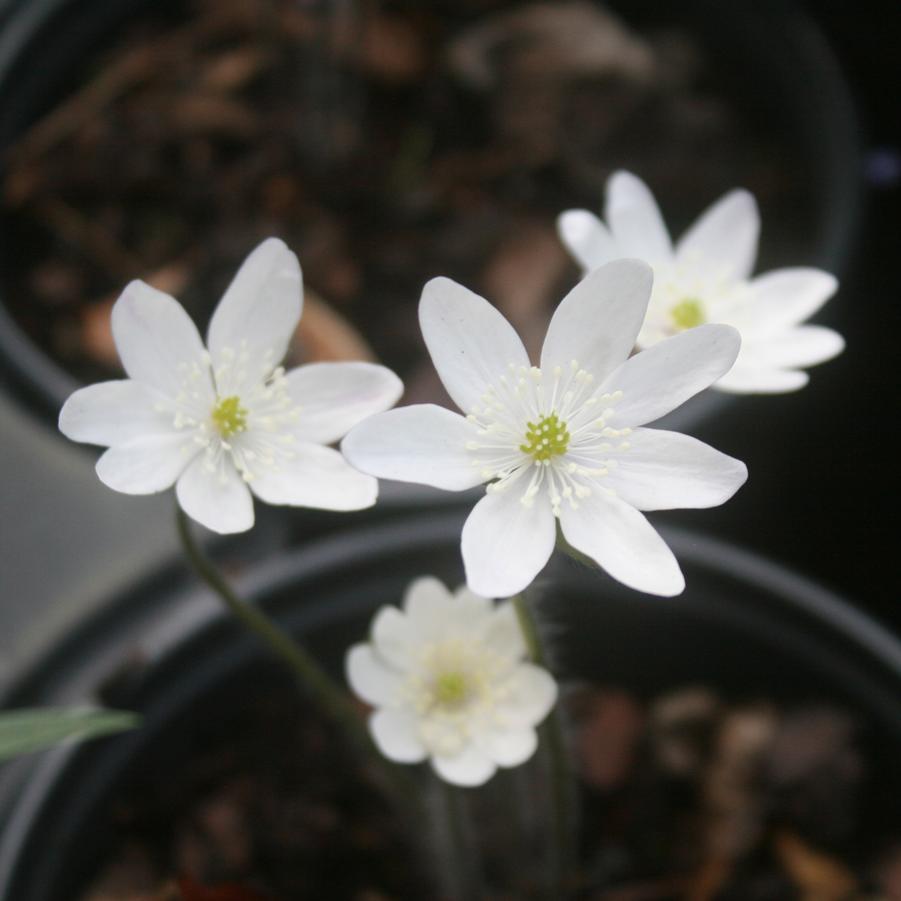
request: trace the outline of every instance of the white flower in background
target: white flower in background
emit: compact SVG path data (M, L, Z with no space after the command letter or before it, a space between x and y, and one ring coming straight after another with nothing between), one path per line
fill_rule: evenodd
M566 541L623 583L646 592L670 596L683 590L684 579L670 550L640 511L717 505L728 499L747 478L745 465L685 435L639 427L667 413L723 375L739 352L739 334L727 325L709 325L688 331L629 358L646 309L653 276L648 266L636 260L617 260L594 271L566 296L551 319L538 367L532 366L516 332L490 303L447 278L427 283L420 304L420 321L426 345L445 388L465 416L434 405L408 406L376 415L352 430L341 444L346 457L358 468L375 476L459 491L487 482L487 495L478 502L463 527L462 551L469 588L486 597L508 597L527 587L549 559L555 545L558 518Z
M823 305L838 287L835 277L821 270L803 267L779 269L751 278L756 257L760 220L754 197L744 190L733 190L710 207L674 246L657 205L645 183L628 172L616 172L607 182L605 214L606 225L588 210L570 210L559 216L558 227L562 240L586 272L616 258L633 257L647 261L655 271L654 288L646 319L636 341L640 348L648 347L667 337L708 322L727 323L738 329L743 340L735 366L714 385L721 390L742 393L780 393L799 389L808 383L808 375L800 369L829 360L841 352L845 344L840 334L819 325L800 325Z
M377 492L377 481L351 468L338 451L328 447L361 420L394 404L403 389L399 379L386 368L364 363L321 363L302 366L286 373L280 364L299 320L302 307L302 278L298 260L279 239L268 239L247 257L216 309L209 326L206 349L189 315L174 299L140 281L129 283L112 310L112 334L128 379L99 383L76 391L61 409L58 428L70 439L109 447L95 467L101 480L112 489L129 494L151 494L175 486L179 504L189 516L215 532L230 533L250 529L255 521L251 492L264 502L349 511L373 505Z
M468 786L481 785L498 769L523 764L535 751L537 740L535 729L553 707L557 694L555 681L544 669L525 661L526 649L512 603L496 605L462 587L453 595L435 578L423 577L411 584L406 593L403 609L383 606L373 621L371 643L354 645L347 654L347 677L355 693L376 708L368 723L375 742L385 757L400 763L416 763L429 758L436 772L448 782Z

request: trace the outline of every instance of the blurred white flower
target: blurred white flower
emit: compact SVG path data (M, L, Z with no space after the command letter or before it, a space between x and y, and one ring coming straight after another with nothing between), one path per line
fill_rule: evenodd
M357 422L394 404L403 389L399 379L386 368L364 363L321 363L302 366L286 373L280 364L302 313L302 278L298 260L279 239L267 239L248 256L220 302L210 322L206 349L193 322L176 300L140 281L129 283L112 310L113 337L128 379L100 383L75 391L60 411L59 428L69 439L109 447L96 464L99 478L112 489L129 494L151 494L175 486L179 504L189 516L219 534L251 529L254 519L251 491L264 502L349 511L373 505L377 494L377 481L353 469L336 449L323 446L337 441Z
M400 763L415 763L429 758L436 772L446 781L471 787L486 782L498 768L522 765L535 751L537 740L535 729L553 707L558 692L554 680L544 669L525 661L526 649L512 604L507 602L497 605L462 588L452 595L436 578L423 577L410 584L402 608L382 607L373 621L370 643L356 645L347 652L346 666L349 683L361 698L376 708L368 722L375 742L385 757Z
M526 588L546 563L555 547L557 518L566 541L626 585L651 593L669 595L681 592L685 582L671 551L639 510L716 506L729 498L747 478L745 465L689 437L668 431L636 428L665 414L725 374L739 351L739 334L727 325L709 325L680 334L628 359L645 314L652 281L651 268L637 260L617 260L594 271L566 296L552 318L541 354L540 367L532 367L519 337L499 312L485 300L446 278L427 283L419 308L424 339L443 384L466 417L434 405L411 406L378 414L350 431L341 447L353 465L375 476L460 491L487 482L487 495L476 504L462 531L462 551L469 588L487 597L508 597Z
M744 190L733 190L710 207L674 246L657 205L646 184L628 172L616 172L607 183L605 213L606 225L587 210L570 210L559 216L558 227L562 240L586 272L614 259L625 256L643 259L655 269L654 288L645 321L637 338L638 347L646 348L667 337L707 322L727 323L738 329L743 342L735 365L713 387L739 393L780 393L799 389L808 383L808 375L800 369L829 360L844 349L843 337L826 327L800 324L818 311L837 289L837 280L827 272L807 267L784 268L750 278L758 251L759 213L753 196Z

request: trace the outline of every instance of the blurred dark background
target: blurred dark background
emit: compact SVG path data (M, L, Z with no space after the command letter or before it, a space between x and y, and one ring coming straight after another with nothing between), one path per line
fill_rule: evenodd
M901 5L890 0L817 2L809 0L802 7L820 25L842 66L857 105L864 151L862 178L866 188L862 226L839 296L821 318L843 333L848 345L842 357L814 372L810 389L780 398L749 398L729 424L729 450L747 461L751 480L727 508L716 511L725 535L783 561L839 590L901 632L901 597L898 590L899 556L898 503L899 493L899 333L901 322L901 110L897 90L901 82ZM716 528L693 514L699 528Z
M838 591L901 632L897 581L898 337L901 333L901 124L901 6L892 0L804 2L797 5L820 29L834 52L853 97L862 155L852 170L836 172L838 194L865 185L862 210L850 209L849 242L841 254L847 264L840 291L816 319L844 334L848 348L838 359L814 369L807 389L784 396L740 398L684 429L748 463L750 483L722 509L661 514L656 521L679 523L727 539L789 565ZM92 479L90 452L66 446L53 429L54 410L7 371L5 396L0 399L0 427L10 438L4 464L2 547L8 636L40 609L57 608L55 629L66 615L77 619L86 598L108 591L171 547L168 498L140 502L110 493ZM363 332L389 364L398 347L412 402L436 387L407 349L419 346L414 316L385 317L378 303L400 296L414 302L423 280L439 272L454 275L499 302L489 282L469 281L463 265L474 245L518 229L517 220L487 214L478 173L467 173L456 189L460 220L446 223L447 233L467 240L449 240L438 257L419 252L421 199L415 191L391 209L391 231L370 215L376 204L392 201L390 192L354 194L361 184L370 192L369 171L355 158L340 179L322 172L310 192L345 191L339 202L357 218L363 284L373 305L362 316ZM764 268L811 260L802 253L816 244L821 228L796 168L797 191L790 175L797 158L778 171L779 156L768 146L751 168L760 178L751 188L763 194ZM188 301L203 296L193 313L203 321L221 286L266 220L248 223L246 236L215 232L224 210L202 207L210 224L208 257L195 255L157 273L170 280L165 289ZM696 164L687 142L671 160L636 157L633 168L653 185L666 212L668 191L682 204L671 218L674 234L732 184L729 167L713 168L701 195L679 181L682 169ZM301 255L309 285L335 302L346 288L351 316L355 286L338 283L317 260L328 239L299 221L296 241L284 234ZM553 211L575 201L552 179L535 189L526 177L511 188L512 205L543 213L544 223L526 221L528 234L546 234ZM89 21L88 9L117 9L115 2L69 4L69 15L50 37L61 47ZM4 267L34 246L28 226L10 228L8 221L0 253ZM136 274L128 258L116 258L90 291L99 298ZM8 43L35 3L0 4L0 39ZM408 133L405 178L443 137ZM780 259L782 219L766 211L797 212L793 247ZM765 72L751 86L751 99L763 110L776 101ZM39 93L43 59L20 60L18 74ZM610 4L622 15L661 7L644 0ZM341 93L342 83L322 79L315 90L335 91L352 114L354 100ZM844 137L822 133L822 158L826 159ZM175 183L174 192L193 199L199 187L188 180ZM27 194L32 185L27 164L13 187ZM72 67L97 78L96 62L74 60ZM50 165L51 178L65 179L66 156ZM377 111L386 119L395 95L386 90ZM298 9L347 8L353 4L298 3ZM636 146L653 149L657 134L638 133ZM479 211L482 231L469 229L466 209ZM760 2L760 10L793 10L790 2ZM138 123L154 132L156 111L141 115ZM447 97L438 91L430 95L438 110L446 110ZM527 318L517 326L540 333L543 325ZM233 195L219 189L218 200L226 213ZM65 561L81 563L77 587ZM61 228L71 226L58 206L52 212ZM148 234L137 217L125 231ZM404 68L382 58L393 79ZM448 122L476 131L451 111ZM118 175L114 161L106 164L111 185ZM152 258L159 248L150 240L144 249ZM10 514L22 510L21 521L13 529ZM47 547L58 565L46 569ZM85 579L84 555L93 556ZM758 7L741 3L745 16ZM794 87L817 91L815 82ZM618 147L623 162L634 158Z

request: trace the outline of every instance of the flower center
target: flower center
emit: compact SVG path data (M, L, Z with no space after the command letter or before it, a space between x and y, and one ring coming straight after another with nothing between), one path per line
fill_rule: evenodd
M527 422L527 428L524 443L520 445L520 450L524 453L529 455L536 461L543 462L566 453L571 437L565 422L561 421L555 412L541 418L537 423Z
M432 687L433 700L436 705L446 709L457 709L470 697L470 686L469 681L463 673L458 671L446 671L437 676Z
M246 430L248 411L241 405L239 396L229 396L218 400L211 413L211 418L216 429L222 438L229 438Z
M681 330L691 329L704 323L705 319L704 309L700 300L692 297L686 297L670 308L670 316L676 327Z

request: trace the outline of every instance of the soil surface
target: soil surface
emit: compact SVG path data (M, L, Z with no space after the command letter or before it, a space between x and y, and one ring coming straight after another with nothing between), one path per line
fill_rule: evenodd
M579 864L569 881L572 898L596 901L744 901L901 899L901 819L866 731L852 714L834 707L804 706L785 709L769 701L732 703L703 686L692 686L645 700L617 687L583 686L570 692L565 706L571 754L578 774ZM308 899L446 898L424 874L434 858L422 839L441 835L421 828L414 841L358 761L344 750L343 742L296 698L290 686L276 680L205 706L185 720L184 733L168 737L133 769L108 805L109 824L99 831L112 836L98 873L81 901L285 901ZM501 773L482 790L463 792L462 813L471 868L492 901L544 898L550 838L546 761L540 752L526 767Z
M6 154L2 185L2 289L5 303L32 339L82 381L114 377L120 372L109 328L110 305L127 282L139 276L180 299L202 328L239 262L263 237L279 235L299 254L305 273L306 305L292 360L377 358L398 371L408 385L407 401L442 399L441 390L424 354L415 311L422 285L437 274L450 276L492 299L536 351L552 310L579 275L555 235L555 216L568 207L600 208L605 179L616 168L629 168L650 183L677 232L730 187L741 185L755 192L765 213L764 256L771 262L804 262L809 256L810 179L778 121L746 107L745 87L723 77L719 61L687 29L648 21L633 25L588 0L523 3L483 0L428 4L412 1L313 4L282 0L253 4L238 0L159 3L85 55L77 71L59 71L59 95Z

